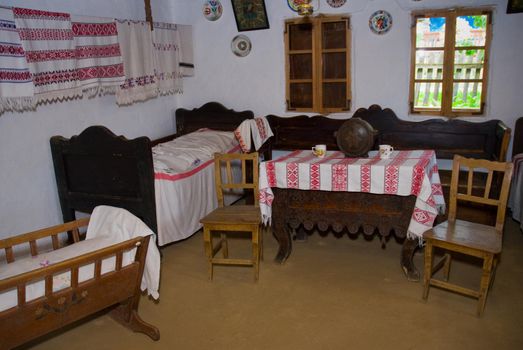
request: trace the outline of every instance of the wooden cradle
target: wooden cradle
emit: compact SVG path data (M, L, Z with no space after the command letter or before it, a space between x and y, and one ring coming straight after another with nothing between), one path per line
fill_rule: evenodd
M158 329L142 320L137 313L141 293L140 287L150 236L132 239L70 259L5 279L0 281L0 293L17 288L18 301L16 306L0 312L0 328L2 332L0 339L0 349L10 349L30 341L107 308L111 308L111 316L120 323L134 331L144 333L154 340L158 340L160 336ZM75 243L79 241L79 228L87 226L90 218L87 218L0 240L0 249L4 250L7 264L15 262L14 246L28 245L32 256L38 255L37 240L48 238L52 240L53 251L60 248L58 234L71 231ZM26 286L32 282L45 280L45 295L30 301L26 301ZM53 276L59 273L69 271L71 275L69 287L53 292ZM94 278L79 283L79 267L94 263ZM115 271L101 274L102 260L116 256ZM137 247L135 261L122 267L123 253Z

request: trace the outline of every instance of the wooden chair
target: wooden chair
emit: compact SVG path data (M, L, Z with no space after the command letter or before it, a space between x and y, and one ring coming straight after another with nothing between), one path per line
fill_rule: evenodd
M258 152L246 154L215 154L215 178L218 203L218 208L200 220L203 225L205 251L209 262L209 279L213 279L213 265L219 264L224 265L245 265L254 267L254 279L258 281L260 257L262 253L262 233L260 229L261 217L259 206L258 191ZM252 239L252 255L250 259L241 259L229 258L227 239L227 234L235 234L239 232L250 232ZM224 206L224 192L243 190L253 190L254 205L240 205ZM241 165L241 182L235 181L233 174L233 167ZM213 231L220 231L220 241L215 247L213 243ZM222 257L214 257L222 249ZM252 176L252 180L248 179Z
M478 299L477 313L480 317L484 309L488 290L491 284L502 245L502 236L506 210L506 206L512 171L512 164L509 163L467 158L457 155L453 158L453 165L450 191L448 220L425 232L423 236L425 240L423 299L427 299L430 285L476 298ZM451 259L450 252L468 255L483 259L483 267L479 291L448 283ZM497 207L496 226L492 226L456 219L457 201L480 203ZM484 188L480 193L473 190L473 183L478 171L483 172L488 171ZM446 252L441 261L433 265L433 254L434 248L441 248ZM461 192L462 188L458 186L459 178L464 172L459 170L468 169L465 193ZM498 179L501 183L499 193L492 193L492 182ZM443 280L434 278L433 274L443 267Z

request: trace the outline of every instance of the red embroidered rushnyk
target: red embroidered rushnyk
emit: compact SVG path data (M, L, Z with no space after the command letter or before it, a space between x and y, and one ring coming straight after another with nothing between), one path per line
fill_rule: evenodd
M28 64L25 58L25 53L16 28L12 10L11 8L4 8L0 7L0 114L6 111L17 111L30 110L34 108L34 90L32 76L29 70Z
M98 93L115 93L118 87L125 82L124 66L119 43L116 23L114 19L107 18L80 16L73 15L71 19L72 23L72 30L74 34L75 52L77 61L79 84L83 91L91 95Z
M79 76L76 67L76 59L70 15L66 13L17 8L13 8L13 14L17 30L19 34L23 48L26 54L30 72L33 76L34 94L38 102L73 97L82 93L78 90Z

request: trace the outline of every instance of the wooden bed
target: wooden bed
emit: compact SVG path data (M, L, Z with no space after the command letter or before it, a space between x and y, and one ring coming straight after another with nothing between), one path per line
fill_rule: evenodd
M125 208L143 220L154 232L158 233L157 216L155 198L155 177L151 147L203 128L224 131L233 131L243 120L255 117L251 111L236 112L216 102L210 102L198 108L190 110L180 108L176 112L176 134L153 141L146 137L141 137L129 140L123 136L117 136L103 126L91 126L80 134L69 139L59 136L52 137L50 141L59 198L64 222L74 220L76 211L90 213L94 207L102 204Z
M160 335L157 328L143 321L137 313L140 296L140 283L142 279L150 236L136 238L53 264L0 280L0 293L16 291L17 301L15 306L0 311L0 328L2 332L0 339L0 349L10 349L33 340L104 309L111 308L111 314L115 320L134 331L144 333L154 340L158 340ZM89 217L79 220L1 240L0 247L5 253L5 258L8 265L16 262L15 256L21 246L26 246L33 257L39 253L37 240L51 239L53 250L61 248L58 235L70 230L75 243L79 242L79 229L88 225ZM26 293L26 287L37 281L42 281L45 285L43 296L31 301ZM71 277L69 287L54 291L55 275L68 271ZM83 266L94 264L94 277L85 281L79 280L79 271ZM116 256L115 270L108 273L101 272L102 260ZM126 265L122 265L122 257L124 253L137 247L134 261Z

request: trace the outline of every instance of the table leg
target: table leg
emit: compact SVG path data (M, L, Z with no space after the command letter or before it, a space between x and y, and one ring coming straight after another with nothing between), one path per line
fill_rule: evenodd
M416 282L420 280L420 275L418 270L414 264L413 259L414 254L417 249L419 245L418 239L413 239L405 238L402 248L401 259L401 266L406 276L408 281L412 281Z

